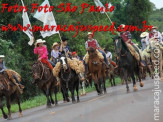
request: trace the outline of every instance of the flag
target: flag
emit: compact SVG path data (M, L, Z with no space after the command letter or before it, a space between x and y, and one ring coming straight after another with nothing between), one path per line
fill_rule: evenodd
M34 18L35 18L41 21L42 23L43 21L43 26L48 25L50 29L52 25L54 27L53 30L49 31L40 31L41 34L43 38L48 37L46 36L50 36L54 34L59 33L59 31L56 31L57 24L56 23L54 16L52 12L46 12L46 14L43 10L40 12L37 11L34 16ZM39 6L45 6L46 4L50 7L49 1L47 0L46 0Z
M99 1L101 0L94 0L94 1L96 5L96 6L100 6L101 9L103 6L103 11L100 11L100 13L105 13L105 8L101 2ZM109 4L108 6L108 10L110 8L111 4Z
M23 21L23 27L28 27L26 31L24 29L23 31L30 39L31 40L27 43L31 46L34 42L34 37L32 31L31 22L30 24L29 18L27 12L24 12L24 10L22 15ZM23 0L21 0L23 7L24 5Z

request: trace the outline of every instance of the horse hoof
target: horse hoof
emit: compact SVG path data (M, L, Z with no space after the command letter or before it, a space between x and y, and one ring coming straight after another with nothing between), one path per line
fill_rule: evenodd
M136 85L134 85L134 91L137 91L138 90Z
M72 101L73 104L77 103L75 102L77 101Z
M107 94L107 91L105 91L104 94Z
M77 103L81 102L79 101L81 100L77 100Z
M8 120L11 120L12 118L10 114L8 117Z
M127 93L131 92L129 91L131 90L127 89Z
M23 116L22 113L19 113L19 117L22 117Z
M58 102L55 102L55 105L58 105Z
M51 108L51 104L49 104L45 107L47 108Z
M144 85L144 83L142 82L140 82L140 87L143 87Z
M52 101L51 102L54 106L54 101Z
M5 120L6 119L9 117L6 115L3 116Z

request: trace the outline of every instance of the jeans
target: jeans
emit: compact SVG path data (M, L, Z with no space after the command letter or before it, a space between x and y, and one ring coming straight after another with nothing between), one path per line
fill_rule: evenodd
M51 64L54 68L55 66L55 64L50 60L48 60Z
M104 60L107 65L108 65L108 61L106 57L106 55L103 51L99 50L100 54L101 52L104 57Z

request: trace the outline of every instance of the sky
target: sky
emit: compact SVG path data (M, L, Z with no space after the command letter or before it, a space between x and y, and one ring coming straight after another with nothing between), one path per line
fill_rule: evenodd
M156 8L160 8L158 9L163 8L163 0L150 0L151 2L155 4Z

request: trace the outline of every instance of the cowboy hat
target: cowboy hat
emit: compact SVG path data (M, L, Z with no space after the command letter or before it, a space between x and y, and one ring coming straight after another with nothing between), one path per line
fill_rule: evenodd
M88 32L87 36L90 35L94 34L92 32Z
M36 45L40 43L45 43L47 41L40 39L38 39L35 44Z
M125 28L125 25L123 24L119 25L122 27L120 28Z
M150 29L158 29L158 27L156 26L154 26Z
M148 33L149 32L144 32L142 33L141 33L140 37L142 38L147 37Z
M5 56L4 55L0 55L0 58L4 58Z
M53 47L59 45L57 42L54 42L52 46Z

